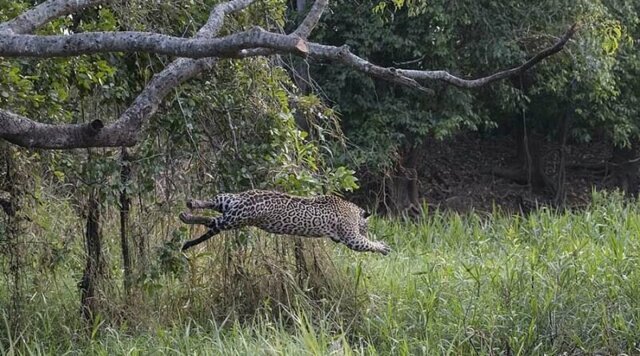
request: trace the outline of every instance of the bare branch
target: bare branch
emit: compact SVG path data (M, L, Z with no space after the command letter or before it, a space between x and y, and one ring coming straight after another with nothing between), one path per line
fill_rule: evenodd
M298 27L290 34L293 36L297 36L306 40L316 25L327 6L329 0L316 0L310 11ZM269 56L277 53L273 50L268 48L258 48L254 49L243 50L239 57L243 58L259 56Z
M0 137L15 144L25 147L32 147L55 148L63 147L67 148L84 147L88 144L101 144L116 140L120 140L120 135L119 130L103 130L104 124L99 120L95 120L87 124L77 124L55 125L40 123L10 112L0 109Z
M75 56L85 54L116 52L145 52L192 58L219 57L235 57L239 51L248 48L264 47L283 52L292 52L298 55L305 55L308 50L305 42L299 37L288 36L265 31L258 26L250 30L220 38L184 38L145 32L90 32L67 35L44 36L34 35L8 35L0 37L0 56L7 57L42 57L46 58Z
M577 30L575 24L553 46L542 51L521 66L496 73L486 77L470 80L454 76L445 71L425 71L388 68L375 65L353 54L346 46L338 47L306 42L298 37L283 35L265 31L258 27L251 30L219 38L210 39L206 38L187 39L145 32L85 33L63 36L8 35L0 39L0 56L69 56L81 54L118 51L127 52L149 52L196 58L211 57L237 58L260 55L265 55L265 52L288 53L303 56L308 54L312 57L330 60L350 66L367 74L426 92L431 92L419 84L418 81L437 80L463 88L475 88L522 73L549 56L560 51Z
M364 59L353 54L346 45L340 47L330 46L313 43L308 43L310 57L318 59L323 59L346 65L372 76L399 84L405 86L419 90L428 94L433 94L433 90L422 86L414 79L405 75L400 74L399 71L393 68L388 68L375 65L369 62Z
M551 47L544 49L522 65L511 69L502 71L485 77L474 79L465 79L457 77L445 71L397 70L399 74L408 78L421 81L430 80L437 80L463 88L476 88L488 85L493 82L520 74L526 71L540 62L544 59L562 50L567 43L577 30L577 25L575 24L570 27L560 39Z
M199 60L181 59L175 61L154 77L122 115L113 123L104 127L103 121L95 120L88 124L69 124L63 125L43 124L16 114L0 109L0 137L17 145L30 148L65 149L92 147L109 147L132 146L138 142L143 123L149 118L154 115L163 99L177 86L204 71L209 69L215 63L214 59L207 58Z
M31 33L38 28L55 18L70 14L75 13L88 7L110 2L111 0L49 0L25 12L11 20L0 24L0 34L6 33L9 34L20 34Z
M110 145L108 146L118 146L122 145L131 146L135 145L138 140L138 136L145 121L154 115L163 99L175 88L181 84L212 68L216 62L216 58L205 58L196 60L183 58L175 61L170 64L160 73L156 74L134 101L119 118L116 123L127 129L127 134L125 135L127 142L122 144Z
M322 15L328 4L328 0L316 0L313 5L309 12L305 18L299 26L291 35L297 36L304 39L307 39L319 21Z
M224 16L227 14L239 11L251 5L256 0L236 0L234 1L229 1L215 6L211 12L207 22L197 33L196 37L215 37L224 23Z
M309 48L309 57L333 61L348 66L372 76L425 92L429 95L433 95L433 90L422 86L418 81L436 80L463 88L476 88L484 86L496 81L523 73L546 58L562 50L566 44L573 36L577 30L577 25L573 24L553 46L545 49L520 66L493 74L489 76L475 79L465 79L457 77L445 71L425 71L388 68L375 65L352 53L347 46L337 47L318 44L311 42L307 44ZM301 25L291 34L307 35L314 27L326 6L327 1L319 0L314 3L313 7ZM258 48L241 51L239 58L271 55L277 52L270 48Z

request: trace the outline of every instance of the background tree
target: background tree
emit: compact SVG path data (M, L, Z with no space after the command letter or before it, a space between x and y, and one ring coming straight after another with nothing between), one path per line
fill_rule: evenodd
M430 167L418 166L429 153L424 150L429 140L440 140L467 130L491 132L498 125L516 137L519 165L513 168L496 167L494 173L542 189L549 187L554 191L556 184L541 170L544 165L535 137L559 135L567 105L590 106L587 110L579 108L574 121L578 123L587 122L597 116L611 122L613 116L598 108L614 95L611 52L620 39L615 18L606 7L589 1L571 2L554 1L533 4L482 2L437 2L368 1L355 6L346 1L337 1L318 32L317 38L332 44L346 42L355 52L385 66L400 66L423 70L435 67L446 68L463 77L475 73L489 73L524 59L557 40L550 33L558 32L558 27L565 23L576 22L581 24L581 33L570 44L570 49L528 72L492 86L469 91L442 84L432 86L436 94L428 98L414 91L351 71L326 67L317 68L314 76L328 99L335 101L336 109L342 114L346 134L359 150L349 158L361 167L359 173L372 172L365 183L371 191L378 191L385 210L396 213L417 213L422 203L418 189L419 172L430 171ZM523 117L524 112L530 137L524 150ZM533 157L527 161L524 152L533 152Z

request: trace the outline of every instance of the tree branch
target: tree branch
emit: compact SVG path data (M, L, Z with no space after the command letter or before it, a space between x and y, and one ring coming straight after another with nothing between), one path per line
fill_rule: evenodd
M175 88L181 84L212 68L216 62L216 58L205 58L196 60L180 58L171 63L161 72L155 75L134 101L118 119L115 124L127 129L123 136L126 140L126 142L106 146L112 147L117 146L132 146L137 143L140 132L145 121L154 115L163 99Z
M172 89L206 71L210 70L217 62L217 58L208 58L194 59L180 58L172 62L159 73L155 75L134 101L132 105L121 115L117 122L130 129L126 146L133 146L137 142L137 138L145 121L155 114L161 102ZM215 37L224 23L224 18L227 14L239 11L251 5L255 0L235 0L219 4L213 8L206 24L197 32L195 37L200 38Z
M291 34L293 36L297 36L307 41L308 37L317 24L328 4L328 0L316 0L306 17L300 24ZM261 56L268 56L276 54L275 50L268 48L257 48L253 49L248 49L239 53L239 58L243 58Z
M234 1L229 1L217 5L213 9L206 24L200 29L196 35L196 37L215 37L224 23L224 16L228 14L242 10L252 4L256 0L236 0Z
M95 120L87 124L65 124L55 125L36 122L19 115L0 109L0 137L12 143L25 147L59 148L60 147L68 148L97 146L126 139L115 127L104 129L104 125L101 120Z
M289 53L300 56L310 55L311 57L329 60L346 65L373 76L427 92L432 90L423 87L417 81L436 80L464 88L477 88L505 78L519 74L529 69L547 57L560 51L577 30L575 24L553 46L542 51L521 66L496 73L490 76L469 80L454 76L445 71L427 71L387 68L375 65L353 54L346 46L338 47L306 42L297 36L272 33L257 27L251 30L219 38L210 39L201 37L192 39L187 39L146 32L86 33L58 36L8 35L0 39L0 56L30 56L39 57L72 56L83 54L111 52L148 52L194 58L212 57L227 58L244 58L250 56L265 55L265 51L273 53ZM314 20L321 12L322 4L319 4L313 16L308 16L306 20L312 19L298 32L304 34L312 25Z
M328 4L328 0L316 0L313 5L309 12L305 18L298 27L291 35L297 36L304 39L307 39L319 21L322 15Z
M78 56L77 55L116 52L144 52L191 58L220 57L230 58L236 56L241 50L249 48L264 47L283 52L292 52L297 55L306 55L308 50L306 44L301 38L268 32L257 26L250 30L220 38L184 38L145 32L90 32L67 35L44 36L34 35L5 35L0 38L0 56L7 57L40 57L44 58Z
M421 91L431 95L434 93L432 89L426 88L421 85L414 79L408 76L400 74L400 72L394 68L388 68L375 65L358 56L354 55L346 45L339 47L324 45L313 43L308 43L309 51L309 57L317 59L322 59L331 61L348 66L374 77L389 81Z
M566 44L572 37L578 29L577 24L573 24L554 45L541 51L529 60L520 66L507 70L501 71L485 77L474 79L465 79L454 76L445 71L433 71L403 70L401 69L397 71L400 75L419 81L434 80L440 81L462 88L476 88L484 86L496 81L521 74L534 66L546 58L562 50Z
M72 1L66 0L49 0L25 12L13 19L0 24L0 34L20 34L31 33L36 29L45 24L53 19L70 14L75 13L88 7L110 2L112 0L76 0Z

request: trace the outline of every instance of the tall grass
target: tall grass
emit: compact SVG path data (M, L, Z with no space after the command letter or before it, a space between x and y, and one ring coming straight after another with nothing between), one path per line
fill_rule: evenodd
M250 231L242 259L235 254L232 260L244 268L223 284L219 268L225 244L237 239L221 237L193 255L184 273L165 273L140 288L130 300L108 288L112 305L92 326L81 321L75 284L78 279L78 247L52 272L45 288L29 290L25 313L28 326L20 335L13 335L0 323L0 354L239 354L297 355L308 354L481 354L640 354L640 209L636 202L625 202L617 196L596 194L591 205L582 210L558 212L543 208L527 216L512 215L496 211L492 214L473 213L464 215L433 212L414 222L374 220L372 232L395 248L389 257L354 253L341 246L315 241L312 250L325 270L311 273L305 283L290 273L287 263L265 266L275 258L273 243L287 243L288 239ZM116 244L111 250L112 279L119 281ZM9 317L5 312L1 321L4 325ZM223 299L225 294L233 296L232 301ZM51 214L65 209L51 209ZM259 274L270 268L270 274Z

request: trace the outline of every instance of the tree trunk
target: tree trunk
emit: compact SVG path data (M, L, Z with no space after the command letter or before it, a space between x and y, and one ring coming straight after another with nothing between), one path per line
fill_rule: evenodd
M6 199L2 198L2 206L5 213L5 232L6 244L0 244L0 248L4 245L2 252L8 258L8 273L7 278L10 297L10 303L8 307L8 326L12 335L18 335L23 332L23 315L22 317L23 305L23 250L24 246L20 246L21 224L21 214L18 212L20 203L19 199L21 195L20 189L17 185L20 180L15 166L13 160L11 149L6 144L2 144L2 150L4 151L5 179L1 187L7 194Z
M544 173L544 163L542 157L543 152L542 147L542 139L536 135L527 134L523 129L520 141L521 149L519 149L519 161L522 162L522 167L525 184L529 185L534 191L542 191L547 185L547 181L549 180Z
M121 150L121 162L120 181L121 185L120 198L120 234L121 240L122 260L124 272L124 287L127 297L130 293L132 278L131 258L130 255L128 237L128 225L129 215L130 199L127 190L127 185L129 184L131 172L129 155L126 148L124 146Z
M638 142L634 141L630 146L624 147L619 147L615 146L612 153L612 157L610 161L611 173L611 177L615 186L619 187L626 195L633 196L637 196L640 182L638 178L638 171L640 167L640 159L637 152Z
M148 263L147 254L148 247L147 244L147 234L145 231L145 227L140 224L134 224L133 226L129 226L131 229L131 239L129 239L134 245L132 249L135 254L135 267L136 269L135 274L139 276L146 275ZM141 216L145 216L149 214L149 208L145 206L143 197L141 192L138 192L135 198L137 201L137 208Z
M567 147L566 145L570 128L572 123L574 111L574 104L567 104L567 110L560 124L559 135L559 142L560 148L559 161L556 173L556 189L554 201L556 206L563 206L566 199L566 190L565 186L566 176L566 165ZM573 88L574 84L572 82L572 88L571 92L573 92Z
M309 65L306 59L294 59L292 67L292 75L294 82L302 95L307 95L311 90L311 85L310 87L311 79L309 73ZM310 123L305 116L299 109L294 112L294 117L297 127L301 130L310 133L311 129ZM302 19L306 9L307 9L307 0L296 0L295 10L299 18Z
M515 130L515 136L517 144L516 150L518 165L516 168L504 168L496 167L492 169L492 173L496 176L510 180L518 184L529 186L531 190L538 193L542 193L548 188L555 194L556 190L555 183L545 174L544 169L543 151L542 138L531 134L527 133L521 125Z
M102 263L101 256L101 236L99 222L100 224L100 204L95 187L90 194L87 209L85 239L86 237L86 261L84 273L79 285L81 292L81 300L82 312L84 319L92 323L98 310L98 302L96 292L99 279L101 275L101 267Z
M514 121L515 127L513 131L516 144L516 154L519 164L515 169L493 168L492 173L497 176L511 180L519 184L527 185L531 192L543 193L546 188L550 188L555 196L556 190L555 184L550 178L545 175L543 157L542 138L527 131L526 120L526 111L523 109L521 116L517 114ZM524 73L511 78L512 84L518 88L526 95L531 87L535 82L530 73L526 74Z
M400 161L397 165L391 176L386 179L386 191L385 204L387 207L387 211L393 215L399 215L418 216L421 212L421 203L419 197L419 182L417 170L417 165L421 151L418 147L408 147L405 151Z
M294 254L296 266L298 281L300 286L304 286L304 281L308 278L309 274L306 260L304 254L304 250L302 238L296 237L294 240Z

